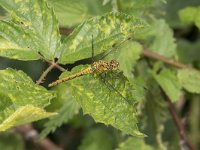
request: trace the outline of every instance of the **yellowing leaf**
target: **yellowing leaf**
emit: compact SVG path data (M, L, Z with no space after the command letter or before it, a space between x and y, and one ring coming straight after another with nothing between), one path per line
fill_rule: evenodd
M109 13L103 16L91 18L80 25L65 39L62 47L60 48L63 50L61 56L59 60L60 63L64 64L68 63L72 63L78 60L86 58L92 57L92 36L94 40L94 54L97 55L101 53L112 49L116 47L121 43L122 43L139 31L142 28L146 27L147 25L142 19L131 16L121 13Z
M23 1L13 0L3 1L5 0L0 0L0 5L8 12L12 19L11 21L0 21L0 34L3 39L10 43L15 47L3 49L0 48L0 55L11 58L22 60L32 60L37 59L41 57L38 53L42 54L46 59L54 60L53 59L59 56L60 52L57 50L60 45L60 35L58 29L58 23L56 19L52 9L49 8L44 0L33 0L35 1L29 0ZM22 56L23 50L27 56L29 52L29 57ZM35 56L37 53L37 57Z
M138 129L137 124L136 109L134 105L139 101L143 99L143 97L140 98L134 95L135 91L137 91L137 87L130 84L126 78L122 73L107 73L104 79L103 74L95 76L96 75L86 75L72 80L65 83L69 86L73 88L73 96L75 96L76 100L83 109L84 114L88 114L92 116L96 122L100 122L105 124L110 125L118 129L127 134L130 134L136 136L144 136ZM82 66L77 66L72 72L79 70L81 70Z
M47 91L44 87L36 85L26 74L21 71L17 71L9 68L5 70L0 70L0 120L1 128L0 130L4 130L10 127L21 124L30 122L44 118L52 115L52 113L45 112L43 108L48 105L50 101L54 96L53 92L51 92ZM30 115L32 114L33 116Z
M57 113L53 113L47 112L43 109L38 107L34 107L33 105L28 105L20 107L14 112L0 124L0 131L5 131L5 130L14 126L20 125L31 122L39 120L45 118L49 117L56 114Z

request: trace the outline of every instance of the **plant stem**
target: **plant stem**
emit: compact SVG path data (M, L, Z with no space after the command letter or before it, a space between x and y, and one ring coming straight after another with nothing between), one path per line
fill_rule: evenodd
M179 132L178 132L180 136L180 137L184 143L185 144L191 149L189 150L195 150L194 146L193 145L188 138L185 130L180 118L178 116L176 112L175 108L173 104L169 98L160 86L161 94L166 102L167 102L169 111L177 128Z
M31 124L28 124L20 126L14 128L16 132L20 133L24 140L27 141L31 142L32 143L38 147L39 145L40 149L45 150L61 150L63 149L59 147L52 142L47 138L43 139L39 141L37 141L38 137L38 132L33 128Z
M143 55L146 57L151 58L157 60L159 60L165 63L175 67L178 68L186 68L190 67L190 66L180 63L172 59L167 58L163 56L148 50L143 50Z
M63 72L67 70L66 69L62 67L57 63L47 60L44 60L47 62L52 65L53 64L55 68L56 68Z
M165 101L166 101L168 105L168 109L172 117L177 129L178 129L178 132L181 139L182 142L183 140L183 144L180 145L187 146L191 150L195 150L195 149L193 145L188 138L186 132L184 128L184 126L181 121L181 120L177 114L176 110L173 104L162 88L159 86L161 93L161 95ZM159 58L156 60L165 60L163 61L167 63L167 64L171 64L171 65L176 67L179 68L183 68L187 66L182 64L181 64L177 62L173 61L167 61L167 58L164 57L160 55L153 53L149 51L145 50L145 54L148 54L144 56L151 56L153 56L149 58L155 58L153 59ZM146 60L149 67L152 68L152 66L149 61L147 57ZM169 63L167 62L171 62Z
M51 64L42 74L38 80L39 81L36 81L37 86L38 85L42 83L46 76L55 66L54 64Z

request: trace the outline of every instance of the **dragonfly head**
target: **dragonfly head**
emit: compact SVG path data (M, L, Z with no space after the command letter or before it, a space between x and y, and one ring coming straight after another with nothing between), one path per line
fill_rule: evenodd
M110 70L117 70L119 66L119 62L114 59L110 61Z

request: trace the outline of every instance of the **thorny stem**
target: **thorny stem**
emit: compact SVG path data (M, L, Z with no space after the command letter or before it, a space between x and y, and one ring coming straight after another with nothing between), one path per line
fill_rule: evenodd
M190 66L180 63L172 59L167 58L163 56L148 50L143 50L143 54L145 57L153 59L162 61L167 64L168 64L177 68L186 68L190 67Z

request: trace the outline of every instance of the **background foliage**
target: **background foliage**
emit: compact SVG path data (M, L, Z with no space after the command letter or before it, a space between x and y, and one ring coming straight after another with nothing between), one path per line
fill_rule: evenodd
M179 149L198 149L200 145L200 113L199 109L200 103L199 97L200 89L199 54L200 4L199 0L178 0L174 1L170 0L62 0L47 0L24 1L16 0L0 0L1 9L0 36L0 131L5 131L0 133L0 149L40 149L45 147L43 140L47 140L57 148L67 149L94 150L102 149L109 150L113 149L120 150L136 149L140 150L160 149L164 150ZM51 88L48 87L48 83L77 72L88 67L93 61L97 61L103 59L109 62L112 58L120 62L119 70L99 75L93 74L80 77ZM188 141L184 137L180 136L179 123L185 127L185 132L193 146L188 145ZM176 121L173 114L174 109L184 122ZM24 125L28 123L33 123L27 131ZM34 137L28 137L29 131L34 131ZM92 59L92 40L94 51L94 56ZM40 138L41 142L32 142Z

